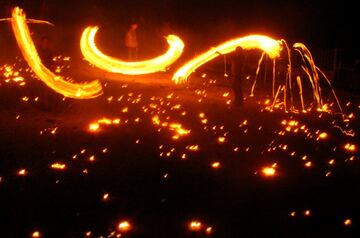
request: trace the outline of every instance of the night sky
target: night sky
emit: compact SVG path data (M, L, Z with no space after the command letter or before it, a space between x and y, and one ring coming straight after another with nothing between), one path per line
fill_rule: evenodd
M153 24L158 24L165 21L169 22L182 30L198 34L201 38L205 37L216 39L222 36L228 38L235 35L241 36L247 33L252 33L256 32L271 35L277 38L283 38L287 40L298 41L310 44L316 47L328 47L357 48L358 37L355 37L357 7L350 1L338 1L334 2L322 1L272 1L258 0L248 1L228 0L224 1L206 0L185 1L181 0L160 0L156 1L142 0L123 1L97 0L58 1L48 0L47 4L49 8L49 17L58 24L72 23L77 22L81 23L92 22L106 24L131 21L131 19L142 19ZM9 5L21 5L32 16L39 14L42 0L20 0L14 1ZM1 1L2 5L6 5L5 1Z

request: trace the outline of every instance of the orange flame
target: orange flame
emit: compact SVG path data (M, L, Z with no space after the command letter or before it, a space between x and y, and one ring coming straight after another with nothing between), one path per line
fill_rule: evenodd
M79 99L83 99L94 98L102 94L102 88L101 84L97 81L93 81L89 83L82 84L72 83L64 80L61 76L57 76L48 69L42 63L30 34L30 32L26 22L26 16L23 10L18 7L15 7L12 12L12 17L11 22L13 31L18 45L25 59L30 67L39 78L48 86L57 92L67 97Z
M133 62L128 62L117 59L106 55L100 51L96 45L95 41L95 37L97 32L99 28L96 26L91 27L87 27L83 32L81 39L80 45L82 53L86 60L97 67L111 73L118 73L130 75L135 75L148 74L156 72L165 70L168 66L174 63L181 55L183 51L184 45L183 41L175 35L169 35L165 37L169 45L168 51L164 54L155 58L143 61Z
M188 62L177 71L174 75L172 79L176 84L180 83L185 82L191 73L204 64L212 60L217 57L221 54L227 54L235 51L236 47L240 46L246 50L253 49L260 49L267 53L270 58L275 58L279 56L282 48L279 42L269 37L261 35L250 35L245 37L234 39L226 42L200 55Z

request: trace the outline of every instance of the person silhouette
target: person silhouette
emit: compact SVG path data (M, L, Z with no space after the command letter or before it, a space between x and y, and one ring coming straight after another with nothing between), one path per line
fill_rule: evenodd
M126 34L125 39L125 45L127 49L128 53L128 60L131 61L136 61L138 57L138 49L139 45L138 44L137 33L136 31L138 27L138 24L136 23L132 23L130 26L130 27Z
M231 63L231 73L233 82L234 102L235 106L243 107L243 92L242 90L244 78L244 67L246 58L244 49L242 47L238 46L232 56Z

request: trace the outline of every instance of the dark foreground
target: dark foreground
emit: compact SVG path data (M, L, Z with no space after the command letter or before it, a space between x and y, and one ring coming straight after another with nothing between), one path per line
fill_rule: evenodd
M146 84L132 80L108 83L103 96L93 100L65 100L50 91L50 107L45 110L40 99L36 101L37 93L47 89L32 78L26 78L27 87L4 83L2 75L0 114L0 211L1 216L0 237L47 237L51 238L94 237L235 237L359 237L360 219L360 191L359 134L360 98L343 93L339 95L346 115L352 117L345 123L339 115L313 111L306 114L285 113L277 108L273 113L265 109L266 94L260 94L255 97L246 99L244 109L235 108L226 103L233 98L231 90L225 86L206 84L195 84L188 87L175 87L170 84L161 84L155 78L168 76L156 75L144 80L156 80ZM107 117L107 123L98 123L99 129L93 132L89 128L90 124ZM274 168L275 176L265 176L262 170L266 167ZM118 226L126 220L132 228L125 231ZM181 124L184 134L177 132L174 123Z

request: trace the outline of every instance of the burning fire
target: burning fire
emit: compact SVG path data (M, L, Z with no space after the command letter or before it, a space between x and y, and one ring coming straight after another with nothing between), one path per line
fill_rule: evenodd
M37 51L26 22L26 16L23 10L18 7L15 7L12 12L12 17L11 21L12 27L16 40L21 51L25 59L28 63L30 67L39 78L48 86L57 92L67 97L79 99L83 99L94 98L102 94L102 86L98 81L94 81L89 83L81 84L73 83L66 81L60 76L56 75L43 65Z
M279 56L282 48L279 42L269 37L261 35L250 35L248 36L228 41L218 46L213 48L206 52L200 55L188 62L177 71L174 75L172 79L176 84L179 84L185 82L191 73L204 64L212 60L217 57L221 54L227 54L235 51L236 47L240 46L245 49L260 49L267 53L270 58L275 58Z
M117 59L106 55L100 51L96 45L95 41L95 37L97 32L99 28L96 26L91 27L87 27L83 32L81 39L80 45L82 53L86 60L97 67L106 71L113 73L118 73L130 75L136 75L147 74L165 70L168 66L174 63L181 55L183 51L184 45L183 41L178 37L174 35L169 35L165 37L169 45L168 51L164 54L155 58L143 61L133 62L128 62Z

